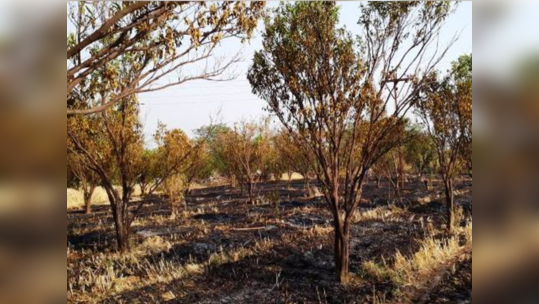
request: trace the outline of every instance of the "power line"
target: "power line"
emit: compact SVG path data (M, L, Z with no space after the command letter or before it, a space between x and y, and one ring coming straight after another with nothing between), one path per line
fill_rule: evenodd
M224 100L214 100L208 101L188 102L183 102L173 103L175 102L169 103L141 103L141 105L146 106L154 106L171 105L173 106L178 105L182 105L199 104L203 104L221 102L229 103L232 102L243 102L247 101L258 102L264 102L263 100L259 99L254 99L248 98L250 99L244 99Z
M236 92L216 92L205 94L198 94L178 95L158 96L149 96L139 99L158 99L179 98L192 97L209 96L214 96L216 95L223 96L229 95L227 96L240 95L251 95L253 94L249 91L247 92L243 91L240 91Z
M193 89L203 89L214 88L235 87L250 87L250 83L229 83L221 82L219 83L209 84L201 86L190 86L186 84L176 86L174 87L178 88L182 90ZM165 84L167 83L162 83Z

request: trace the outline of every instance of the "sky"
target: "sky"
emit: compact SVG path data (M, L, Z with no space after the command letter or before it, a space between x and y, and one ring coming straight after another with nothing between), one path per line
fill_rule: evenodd
M266 103L251 92L251 88L246 77L254 52L262 48L262 41L261 34L265 28L261 21L253 38L247 43L243 44L237 40L224 42L215 54L219 56L230 56L241 50L242 62L238 63L231 72L238 77L233 80L224 82L194 81L160 91L138 95L141 103L141 120L144 126L144 130L147 146L154 147L152 136L156 129L158 121L165 123L169 128L179 128L186 132L189 136L193 136L193 130L209 124L212 120L229 124L243 120L252 120L268 114L264 109ZM449 68L451 62L457 59L460 55L472 53L472 2L462 2L454 13L447 19L446 24L441 33L440 40L442 45L446 44L456 33L460 32L460 38L450 50L438 68L443 71ZM354 33L360 33L357 23L359 12L359 1L340 2L340 23ZM268 2L269 7L278 5L278 2Z

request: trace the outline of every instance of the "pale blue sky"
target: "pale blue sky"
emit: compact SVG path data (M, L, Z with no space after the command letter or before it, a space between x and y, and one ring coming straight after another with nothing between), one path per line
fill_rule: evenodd
M246 78L247 71L255 51L261 48L261 32L264 28L261 21L254 38L248 43L242 45L239 41L230 41L223 43L216 55L221 56L231 55L242 49L243 62L236 65L234 71L239 76L235 80L227 82L218 82L196 81L161 91L139 95L141 103L141 119L144 125L144 129L147 144L153 147L152 136L159 120L163 122L169 127L182 129L190 136L193 130L210 123L210 117L220 111L220 120L228 124L245 119L255 119L267 113L263 109L266 103L251 93L251 88ZM439 67L443 71L449 68L450 63L463 54L472 52L472 2L462 2L455 13L449 17L440 37L441 46L446 44L456 32L461 32L460 38L449 52ZM359 2L340 2L340 17L341 23L354 33L358 33L357 21L359 12ZM270 2L268 6L276 6L279 2Z

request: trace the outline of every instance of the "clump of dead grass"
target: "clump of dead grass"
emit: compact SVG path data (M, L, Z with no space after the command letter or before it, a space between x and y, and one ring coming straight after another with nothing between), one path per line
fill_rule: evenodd
M379 220L383 222L394 220L398 219L397 215L401 214L405 212L405 210L394 205L386 206L360 211L356 213L353 218L353 222L356 223L366 220Z
M383 258L381 263L370 261L363 263L362 270L365 276L369 277L381 282L390 281L399 286L405 286L417 284L421 284L423 280L436 271L451 264L466 250L472 245L472 224L471 222L465 227L459 229L460 234L464 235L466 242L462 247L459 242L459 235L440 240L431 235L422 241L419 251L410 257L406 257L398 251L396 252L393 265L389 265Z
M301 231L305 236L309 237L326 236L332 232L333 232L334 228L332 226L315 225L311 228L301 230Z
M145 253L152 253L159 252L168 251L172 248L172 244L161 237L159 236L153 236L151 237L145 238L141 244L137 247L137 250L140 250Z

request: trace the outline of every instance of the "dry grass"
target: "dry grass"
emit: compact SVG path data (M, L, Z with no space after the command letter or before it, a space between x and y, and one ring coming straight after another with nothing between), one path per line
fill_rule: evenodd
M319 236L326 236L331 234L334 230L335 229L331 226L326 226L316 225L313 227L308 229L300 230L301 231L299 232L308 237L312 237L313 238Z
M414 256L408 259L399 252L396 253L395 258L394 270L397 272L397 280L403 281L405 285L411 285L415 283L419 277L435 272L441 267L450 263L460 254L462 249L459 245L459 241L457 237L453 237L445 240L436 240L433 238L428 238L424 240L419 251L414 254Z
M363 264L363 270L364 274L379 281L390 281L399 286L422 285L424 279L430 275L451 264L467 250L471 248L472 244L472 223L470 222L467 226L460 229L459 233L465 237L466 243L462 247L459 243L459 234L447 239L438 240L431 235L421 242L420 250L412 256L408 258L404 256L398 251L396 252L393 266L388 265L383 259L381 263L376 263L372 261L368 261Z
M368 276L369 280L371 278L377 281L381 282L390 281L394 281L396 277L396 273L383 259L382 263L377 263L373 261L368 261L363 263L362 269L364 276Z
M302 174L296 173L295 172L289 175L288 173L282 174L281 179L279 179L283 181L294 180L302 180L303 178Z
M96 303L115 295L157 284L167 284L174 280L185 278L204 273L210 267L214 267L231 262L236 262L240 260L272 249L275 244L271 239L261 239L256 241L252 247L241 247L228 251L220 250L211 254L207 260L201 262L189 261L184 264L180 264L175 260L168 260L162 255L155 259L145 259L144 257L150 253L167 252L173 245L158 236L148 238L141 244L127 254L113 253L105 253L93 254L89 260L80 263L86 264L79 268L85 270L76 277L68 280L68 293L71 299L80 302ZM127 269L136 269L144 274L141 276L127 276L121 275ZM68 246L67 250L68 256L72 253ZM68 271L70 266L68 262Z
M67 188L67 210L79 210L84 208L84 200L82 191L75 189ZM108 198L106 192L102 187L98 187L93 194L92 199L92 205L96 206L103 205L108 205L109 203ZM139 186L135 186L135 190L133 196L139 196L141 192ZM117 189L121 189L121 187L117 187Z
M151 252L153 253L158 252L162 252L170 250L172 247L171 243L158 236L153 236L145 239L142 243L138 248L138 250L142 250L144 253Z
M379 207L373 209L365 210L358 212L354 215L353 220L354 223L358 223L363 220L379 220L385 222L391 219L395 219L397 215L404 213L404 210L398 207L392 205L388 207L387 206Z
M272 197L261 196L261 205L268 205L262 211L260 206L254 207L220 201L204 201L182 208L174 219L168 215L148 213L133 222L137 237L131 252L123 255L108 251L67 248L68 288L67 302L86 302L95 303L123 297L130 298L148 290L155 301L179 301L192 298L193 291L190 287L210 275L224 276L231 266L219 267L224 264L240 262L241 269L258 266L258 257L264 258L269 254L279 256L286 254L281 248L295 248L291 252L295 255L296 250L309 250L315 252L315 259L313 263L326 265L326 248L331 248L333 240L333 226L318 217L330 218L330 211L315 204L280 209L278 214L273 214ZM368 236L378 234L377 228L371 229L370 223L403 221L414 223L414 236L427 236L416 253L402 256L390 242L380 254L386 257L395 254L391 259L363 263L363 272L370 282L355 278L356 287L372 287L372 297L367 288L364 299L370 303L382 303L408 295L410 288L405 285L421 286L428 283L433 273L441 277L440 270L445 271L454 263L472 241L472 229L471 224L458 230L459 235L443 240L433 237L442 235L437 223L434 227L430 217L423 223L423 217L415 219L408 209L389 205L359 212L353 222L366 221L359 226ZM101 222L100 216L89 219L102 229L114 229L109 222ZM67 234L82 235L95 227L82 225ZM234 214L245 211L245 217L226 219L220 217L223 212ZM313 224L304 226L293 225L297 220L312 216ZM182 288L169 289L177 279L181 282ZM231 236L224 241L214 239L220 235ZM204 220L196 215L216 215ZM278 274L281 269L273 268L268 270ZM199 246L193 242L211 245L206 247ZM405 252L409 247L396 245ZM306 258L299 255L290 260ZM369 284L373 282L391 283L387 284ZM275 281L278 289L279 274ZM417 249L415 240L412 245Z

